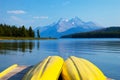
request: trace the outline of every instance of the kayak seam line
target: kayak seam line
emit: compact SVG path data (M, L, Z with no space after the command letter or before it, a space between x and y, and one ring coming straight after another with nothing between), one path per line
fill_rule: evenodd
M41 76L42 76L47 67L47 66L50 61L51 57L47 60L47 61L42 71Z
M70 58L73 63L74 64L79 76L80 80L83 80L79 70L73 59L70 57Z

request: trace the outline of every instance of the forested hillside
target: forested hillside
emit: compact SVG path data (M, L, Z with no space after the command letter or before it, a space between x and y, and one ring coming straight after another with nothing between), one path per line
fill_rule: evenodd
M62 38L120 38L120 27L108 27L110 28L105 28L98 30L89 32L79 33L68 35L62 36Z
M24 25L20 27L18 27L14 25L13 26L5 24L0 24L0 37L34 37L34 30L33 32L32 27L29 27L29 29L26 29Z

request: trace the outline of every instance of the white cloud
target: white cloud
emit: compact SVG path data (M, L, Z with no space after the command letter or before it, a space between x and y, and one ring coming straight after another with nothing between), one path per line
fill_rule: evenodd
M7 11L7 13L14 14L25 14L26 12L22 10L9 10L11 11Z
M35 21L30 19L18 17L19 16L10 16L10 20L9 18L10 23L15 24L20 26L23 25L29 25L30 26L35 23Z
M48 19L48 16L35 16L32 18L37 19Z
M21 21L21 19L15 16L11 16L11 19L17 21Z

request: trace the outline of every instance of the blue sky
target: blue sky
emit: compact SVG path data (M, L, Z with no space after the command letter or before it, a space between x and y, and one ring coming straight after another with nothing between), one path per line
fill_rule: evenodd
M109 26L120 26L120 0L0 0L0 23L4 23L12 25L18 25L16 26L24 25L28 27L29 26L33 26L34 28L38 26L42 26L50 24L58 20L60 19L58 18L67 18L69 19L74 17L77 16L82 20L87 22L88 21L92 21L97 23L101 25L106 27Z

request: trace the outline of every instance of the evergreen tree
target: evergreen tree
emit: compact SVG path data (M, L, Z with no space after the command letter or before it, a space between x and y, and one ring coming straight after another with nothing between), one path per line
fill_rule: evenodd
M3 36L4 32L2 26L0 24L0 36Z
M14 27L13 25L11 29L12 33L12 36L17 37L18 37L18 29L14 24Z
M29 28L29 37L34 37L34 33L31 26Z
M38 29L37 32L37 37L40 38L40 33Z
M22 37L26 37L27 35L27 34L24 24L21 29L21 33Z

